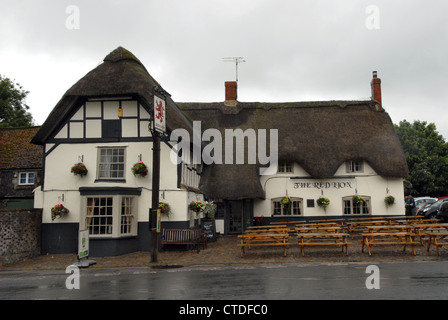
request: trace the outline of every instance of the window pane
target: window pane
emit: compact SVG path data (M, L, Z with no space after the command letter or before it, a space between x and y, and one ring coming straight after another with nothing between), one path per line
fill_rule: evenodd
M20 184L26 184L27 180L26 177L26 173L20 173Z
M301 207L301 201L293 201L292 204L292 210L293 210L292 214L295 215L301 215L301 210L300 205Z
M112 234L113 212L113 206L112 208L113 200L111 197L88 197L87 200L87 211L86 224L89 229L90 235L105 235Z
M288 205L284 205L283 208L283 215L291 215L292 206L290 202Z
M104 148L100 149L100 153L98 169L99 173L99 178L116 178L114 179L124 178L124 170L125 166L124 161L125 161L124 156L124 148Z
M133 199L132 197L123 197L122 199L121 214L121 234L130 234L132 231L132 220L134 220L132 207Z
M344 200L344 214L351 214L351 201L349 200Z
M274 210L273 215L281 215L281 202L277 201L275 201L273 202L274 206Z
M30 184L34 184L34 173L28 173L28 183Z

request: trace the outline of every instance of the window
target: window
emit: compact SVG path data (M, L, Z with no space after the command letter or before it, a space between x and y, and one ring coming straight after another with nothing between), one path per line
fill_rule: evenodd
M279 161L278 166L278 172L281 173L292 173L293 171L293 163L288 161Z
M370 197L368 197L362 196L363 202L362 204L355 204L353 200L353 197L344 197L343 200L343 214L348 215L360 215L364 214L366 215L370 214L371 210L370 205Z
M19 185L33 185L35 181L35 173L33 172L22 172L20 173L19 174Z
M363 165L362 161L348 161L347 164L347 173L363 172Z
M291 198L291 203L288 205L284 205L280 202L282 198L273 199L272 204L273 211L272 214L274 216L297 216L302 215L302 203L303 203L302 199L298 198Z
M136 216L135 197L129 196L113 195L115 196L90 196L86 198L87 202L86 225L86 229L89 229L90 236L95 237L119 237L133 235L137 234Z
M133 229L132 231L133 226L132 225L134 216L133 215L133 197L122 197L121 214L121 234L123 235L128 234L132 234Z
M98 175L98 179L112 179L116 180L125 178L124 170L125 166L125 148L99 148Z
M89 230L90 235L111 235L113 230L113 197L92 197L87 199L87 226Z

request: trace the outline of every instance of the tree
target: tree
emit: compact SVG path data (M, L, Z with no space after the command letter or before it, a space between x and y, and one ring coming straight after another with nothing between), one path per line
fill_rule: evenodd
M0 75L0 127L28 127L34 125L32 115L28 112L29 106L24 102L29 92L24 90L18 83L15 83L8 78Z
M428 124L424 121L416 121L412 124L405 120L399 123L399 125L394 125L404 151L409 169L409 175L408 179L410 183L405 189L406 193L416 196L439 196L448 195L448 144L441 135L437 132L435 124L432 123Z

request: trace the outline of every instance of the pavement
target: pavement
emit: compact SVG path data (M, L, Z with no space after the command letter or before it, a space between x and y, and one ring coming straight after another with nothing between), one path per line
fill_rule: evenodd
M408 246L404 252L402 246L379 246L371 249L372 257L366 251L362 253L360 239L356 235L349 247L349 255L341 251L340 247L333 246L323 247L307 247L303 258L294 237L290 238L290 245L285 258L283 254L283 248L271 247L258 247L247 249L245 255L241 257L241 249L237 246L238 240L237 236L227 235L225 236L218 236L216 241L208 243L206 249L201 249L199 253L194 250L176 251L172 250L158 251L157 262L151 262L151 252L137 252L118 256L102 257L88 257L97 263L90 266L89 269L155 268L155 269L217 265L269 264L267 263L306 264L358 263L373 264L387 262L395 262L399 263L408 262L448 261L448 248L441 247L441 256L438 256L435 247L431 247L428 253L425 246L417 245L415 257ZM42 270L64 270L70 265L78 261L76 254L56 254L52 255L44 255L27 259L8 265L0 266L0 272L30 272Z

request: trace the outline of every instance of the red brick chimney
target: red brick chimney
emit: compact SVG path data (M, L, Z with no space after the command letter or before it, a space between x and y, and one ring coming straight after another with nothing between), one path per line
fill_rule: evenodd
M371 82L371 90L372 94L371 99L376 101L380 103L378 104L382 104L381 89L381 79L379 78L377 78L377 71L373 71L373 78Z
M231 105L235 105L237 100L237 82L235 81L226 81L225 84L225 103Z

